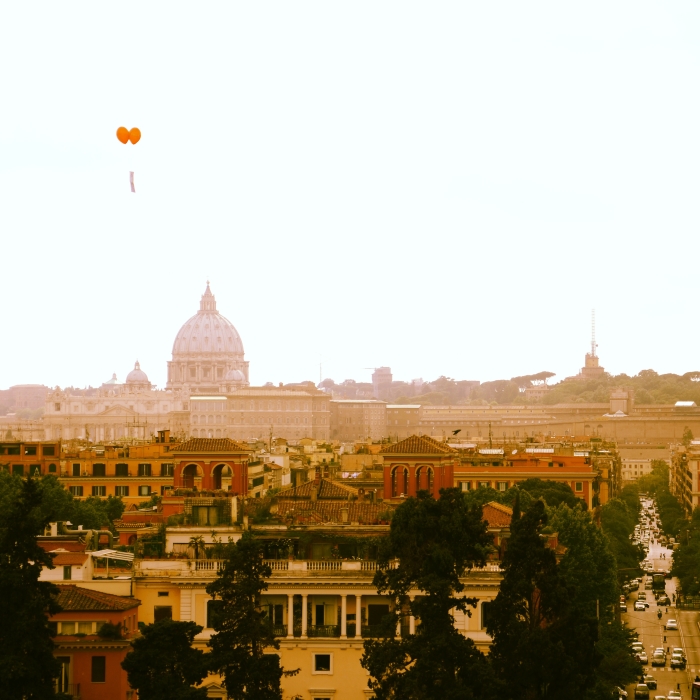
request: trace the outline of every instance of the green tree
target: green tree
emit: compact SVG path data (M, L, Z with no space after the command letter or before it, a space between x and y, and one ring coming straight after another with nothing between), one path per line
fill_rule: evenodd
M688 426L685 426L684 431L682 437L682 442L685 447L689 447L694 438L692 431Z
M548 522L544 503L538 500L519 518L515 512L511 525L511 534L503 561L503 578L498 595L492 605L487 630L494 638L490 656L497 675L506 682L502 697L517 700L537 700L541 698L573 698L583 697L592 680L592 671L600 659L596 648L596 622L589 610L583 619L576 619L576 608L569 603L572 593L565 576L558 571L555 552L545 544L541 531Z
M624 686L634 680L641 672L641 667L630 654L630 633L617 621L616 610L619 593L617 563L606 535L593 521L590 514L579 507L573 509L562 505L550 512L549 528L558 533L560 543L567 547L559 565L559 575L570 594L566 613L573 628L582 624L589 630L597 624L598 638L595 644L595 652L589 653L593 663L590 669L592 673L584 697L609 699L615 686Z
M522 491L528 492L533 499L543 498L549 508L555 508L562 503L566 503L569 507L573 508L582 503L581 499L577 498L570 486L564 483L550 480L545 480L537 478L531 478L519 483L518 488Z
M680 546L674 550L673 555L672 574L678 577L681 591L685 595L700 595L700 508L694 508L690 522L683 528L680 540Z
M240 540L228 547L228 555L215 581L207 585L207 591L215 600L212 623L215 633L209 642L211 669L221 674L229 698L236 700L252 699L259 700L282 700L281 687L281 676L297 674L298 670L286 671L281 667L278 654L264 654L265 649L279 649L279 641L274 637L273 630L261 606L261 595L268 587L265 579L271 576L271 568L263 561L263 545L254 539L250 532L245 532Z
M389 597L394 611L384 618L384 638L365 641L361 663L370 673L369 685L378 700L411 699L420 700L439 699L443 700L497 697L497 686L486 659L476 648L472 640L465 638L455 627L453 613L456 609L469 615L469 607L476 606L476 599L462 597L464 586L459 577L474 566L483 565L491 543L479 507L469 507L458 489L444 489L437 501L425 491L407 500L395 511L388 537L381 546L374 583L380 593ZM417 623L415 634L394 638L399 616L410 610ZM409 602L408 592L418 590L424 594Z
M0 476L0 621L0 670L3 680L2 696L8 700L41 700L54 697L54 679L59 675L59 665L53 655L54 648L47 618L61 610L55 599L58 590L52 583L38 581L43 566L53 568L52 559L37 543L36 537L42 533L49 521L43 510L42 493L38 482L31 478L25 479L2 472Z
M122 667L128 674L128 682L138 693L139 700L205 700L207 696L206 689L192 687L199 684L208 674L206 657L203 651L192 648L193 639L203 628L190 621L175 621L167 619L142 627L142 636L132 641L132 649L121 663Z
M609 545L616 560L618 568L626 571L626 578L632 578L637 572L639 562L646 556L641 546L632 544L631 539L637 519L637 515L625 500L615 498L610 500L600 508L601 527L608 538Z

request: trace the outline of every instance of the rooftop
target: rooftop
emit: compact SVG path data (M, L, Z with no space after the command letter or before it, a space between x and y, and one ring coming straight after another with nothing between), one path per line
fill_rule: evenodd
M63 612L96 611L124 611L139 606L141 601L134 598L128 598L79 587L75 585L61 585L56 586L60 590L56 601L63 607Z
M212 452L248 452L250 448L228 438L213 439L209 438L191 438L173 448L172 452L176 453L187 452L193 453Z
M456 454L457 451L444 442L440 442L428 436L418 436L414 435L397 443L386 446L378 454Z

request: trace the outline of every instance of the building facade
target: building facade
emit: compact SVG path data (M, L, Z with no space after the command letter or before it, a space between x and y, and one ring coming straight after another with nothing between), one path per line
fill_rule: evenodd
M330 405L330 419L331 425L330 438L337 441L374 440L380 440L387 436L387 425L386 402L375 400L331 400Z

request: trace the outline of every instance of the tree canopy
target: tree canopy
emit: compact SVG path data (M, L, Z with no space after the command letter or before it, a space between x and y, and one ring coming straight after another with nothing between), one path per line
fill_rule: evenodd
M194 637L204 629L190 621L175 621L167 619L142 627L142 636L132 641L132 649L126 656L121 665L127 671L129 684L138 691L139 700L205 700L208 692L203 688L195 688L207 675L207 660L203 651L192 648Z
M40 482L31 478L24 480L0 472L0 621L0 671L2 675L3 697L9 700L43 700L54 696L54 680L59 674L59 665L53 655L53 644L47 618L61 610L55 599L58 589L51 583L38 580L44 566L53 568L52 557L37 544L37 536L42 534L49 521L46 512Z
M263 544L255 539L250 532L245 532L241 539L227 548L227 556L216 580L207 586L207 591L214 599L211 624L215 631L209 642L211 669L221 674L229 698L233 700L282 700L280 681L283 675L293 675L298 671L285 671L280 664L280 657L276 654L264 653L266 649L279 649L279 644L265 611L261 609L261 595L268 587L265 580L271 576L271 569L263 560Z
M377 700L401 700L408 697L417 700L455 700L497 697L497 686L486 658L476 648L473 641L463 636L455 627L454 611L469 615L477 600L462 597L464 586L460 579L465 570L484 563L491 546L479 506L468 506L458 489L444 489L437 500L424 491L402 503L393 516L389 535L381 547L374 583L380 593L389 597L393 611L384 620L384 638L366 640L361 664L370 672L370 686ZM404 614L413 615L416 621L415 633L394 638L397 623ZM407 596L412 589L423 593L412 600Z

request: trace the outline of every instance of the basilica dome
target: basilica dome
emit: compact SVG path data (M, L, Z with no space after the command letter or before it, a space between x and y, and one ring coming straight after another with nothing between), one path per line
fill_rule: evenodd
M217 311L215 298L207 281L206 291L202 295L198 312L186 321L177 334L173 345L172 360L168 364L168 381L166 387L188 393L206 394L227 392L230 388L229 384L248 385L248 363L245 359L242 340L233 324Z
M208 284L200 302L200 310L183 325L177 335L173 347L173 355L183 353L187 354L234 353L243 355L244 350L241 338L233 324L217 311L215 298Z
M140 384L149 383L147 375L140 368L140 364L137 360L135 363L134 369L127 375L126 380L127 384L139 383Z

